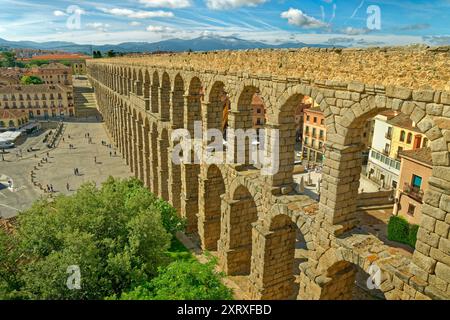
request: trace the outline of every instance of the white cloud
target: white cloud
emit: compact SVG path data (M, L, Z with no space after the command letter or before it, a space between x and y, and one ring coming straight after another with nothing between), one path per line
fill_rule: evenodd
M319 28L323 28L329 26L325 23L317 19L307 15L300 10L298 9L290 8L289 10L281 13L281 17L288 20L288 23L292 25L307 29Z
M157 26L149 25L146 30L151 32L160 33L172 32L175 30L171 28L170 27L162 26Z
M240 7L245 6L253 7L264 3L270 0L206 0L206 4L208 8L215 10L223 10L236 8Z
M92 23L87 23L85 26L88 28L94 29L98 31L104 32L108 31L107 30L110 26L111 25L99 22L94 22Z
M109 9L105 8L99 8L99 10L104 11L102 12L117 16L122 16L130 18L138 19L155 18L161 17L163 18L168 17L172 17L175 15L171 12L159 10L157 11L136 11L128 9L116 8Z
M62 11L58 10L54 10L56 11L53 11L53 15L57 17L66 16L66 13Z
M141 24L142 23L137 21L133 21L128 24L131 26L140 26Z
M170 8L174 9L179 8L183 8L190 7L191 5L191 1L189 0L139 0L140 3L145 5L146 7L159 8Z
M364 28L358 29L360 28L358 28L348 27L341 31L348 35L357 35L366 34L370 32L370 30L366 28Z

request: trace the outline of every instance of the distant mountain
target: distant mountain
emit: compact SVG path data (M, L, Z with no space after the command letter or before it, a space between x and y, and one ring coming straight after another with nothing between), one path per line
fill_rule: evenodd
M144 42L127 42L115 45L94 45L78 44L70 42L59 41L45 42L41 43L30 41L9 41L0 38L0 47L17 48L25 48L47 50L58 50L68 52L77 52L90 54L92 50L99 50L103 52L111 50L118 52L142 52L165 51L171 51L178 52L191 50L193 51L232 50L253 49L276 48L292 48L315 47L333 47L332 45L320 44L309 45L301 42L288 42L274 45L258 41L253 41L245 40L235 37L203 36L192 39L181 39L175 38L152 43Z

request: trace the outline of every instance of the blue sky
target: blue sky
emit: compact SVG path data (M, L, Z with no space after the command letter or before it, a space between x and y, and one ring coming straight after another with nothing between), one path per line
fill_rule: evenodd
M381 45L398 45L414 43L426 43L434 45L450 44L450 0L382 0L376 1L354 0L157 0L112 0L108 1L36 0L0 0L0 38L10 40L59 41L70 41L78 43L95 44L116 43L130 41L145 41L152 42L170 38L190 38L207 35L236 36L244 39L265 41L271 43L298 41L309 43L328 43L358 46Z

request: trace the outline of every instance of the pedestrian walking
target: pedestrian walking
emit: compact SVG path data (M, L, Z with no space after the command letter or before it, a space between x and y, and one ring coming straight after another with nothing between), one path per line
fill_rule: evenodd
M47 183L46 188L47 186L47 191L49 194L50 190L50 187Z
M54 185L50 184L50 189L53 194L54 191L53 186Z
M97 159L98 158L94 157L94 162L97 163Z
M66 187L67 191L70 191L70 186L68 182L67 181Z
M112 157L112 152L110 150L110 157Z

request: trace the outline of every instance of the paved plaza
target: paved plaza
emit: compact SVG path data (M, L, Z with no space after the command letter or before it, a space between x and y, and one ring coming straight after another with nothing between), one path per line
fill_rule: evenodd
M52 185L55 193L71 194L77 190L81 184L90 181L100 184L110 176L124 178L132 175L118 151L102 144L102 142L111 143L102 123L94 122L67 122L64 127L63 135L55 149L49 149L42 144L42 140L45 134L43 133L35 137L28 137L24 143L16 148L10 150L4 155L5 161L0 161L0 217L6 218L14 216L30 207L35 200L46 194L32 183L31 176L31 171L35 172L34 181L47 189L46 185ZM34 152L26 152L31 147L41 150ZM8 188L8 180L13 180L13 188ZM38 164L43 158L47 158L48 162ZM79 171L79 175L73 175L76 167ZM89 133L92 143L84 136ZM20 148L22 157L18 157L17 152ZM71 149L69 145L75 146Z
M318 181L322 179L322 173L319 171L311 170L305 173L297 174L294 177L295 182L300 186L302 178L304 182L303 184L304 190L300 192L315 200L318 200L318 196L320 191L320 187L318 187ZM372 181L363 175L361 175L360 182L359 192L375 192L379 191L379 187Z

